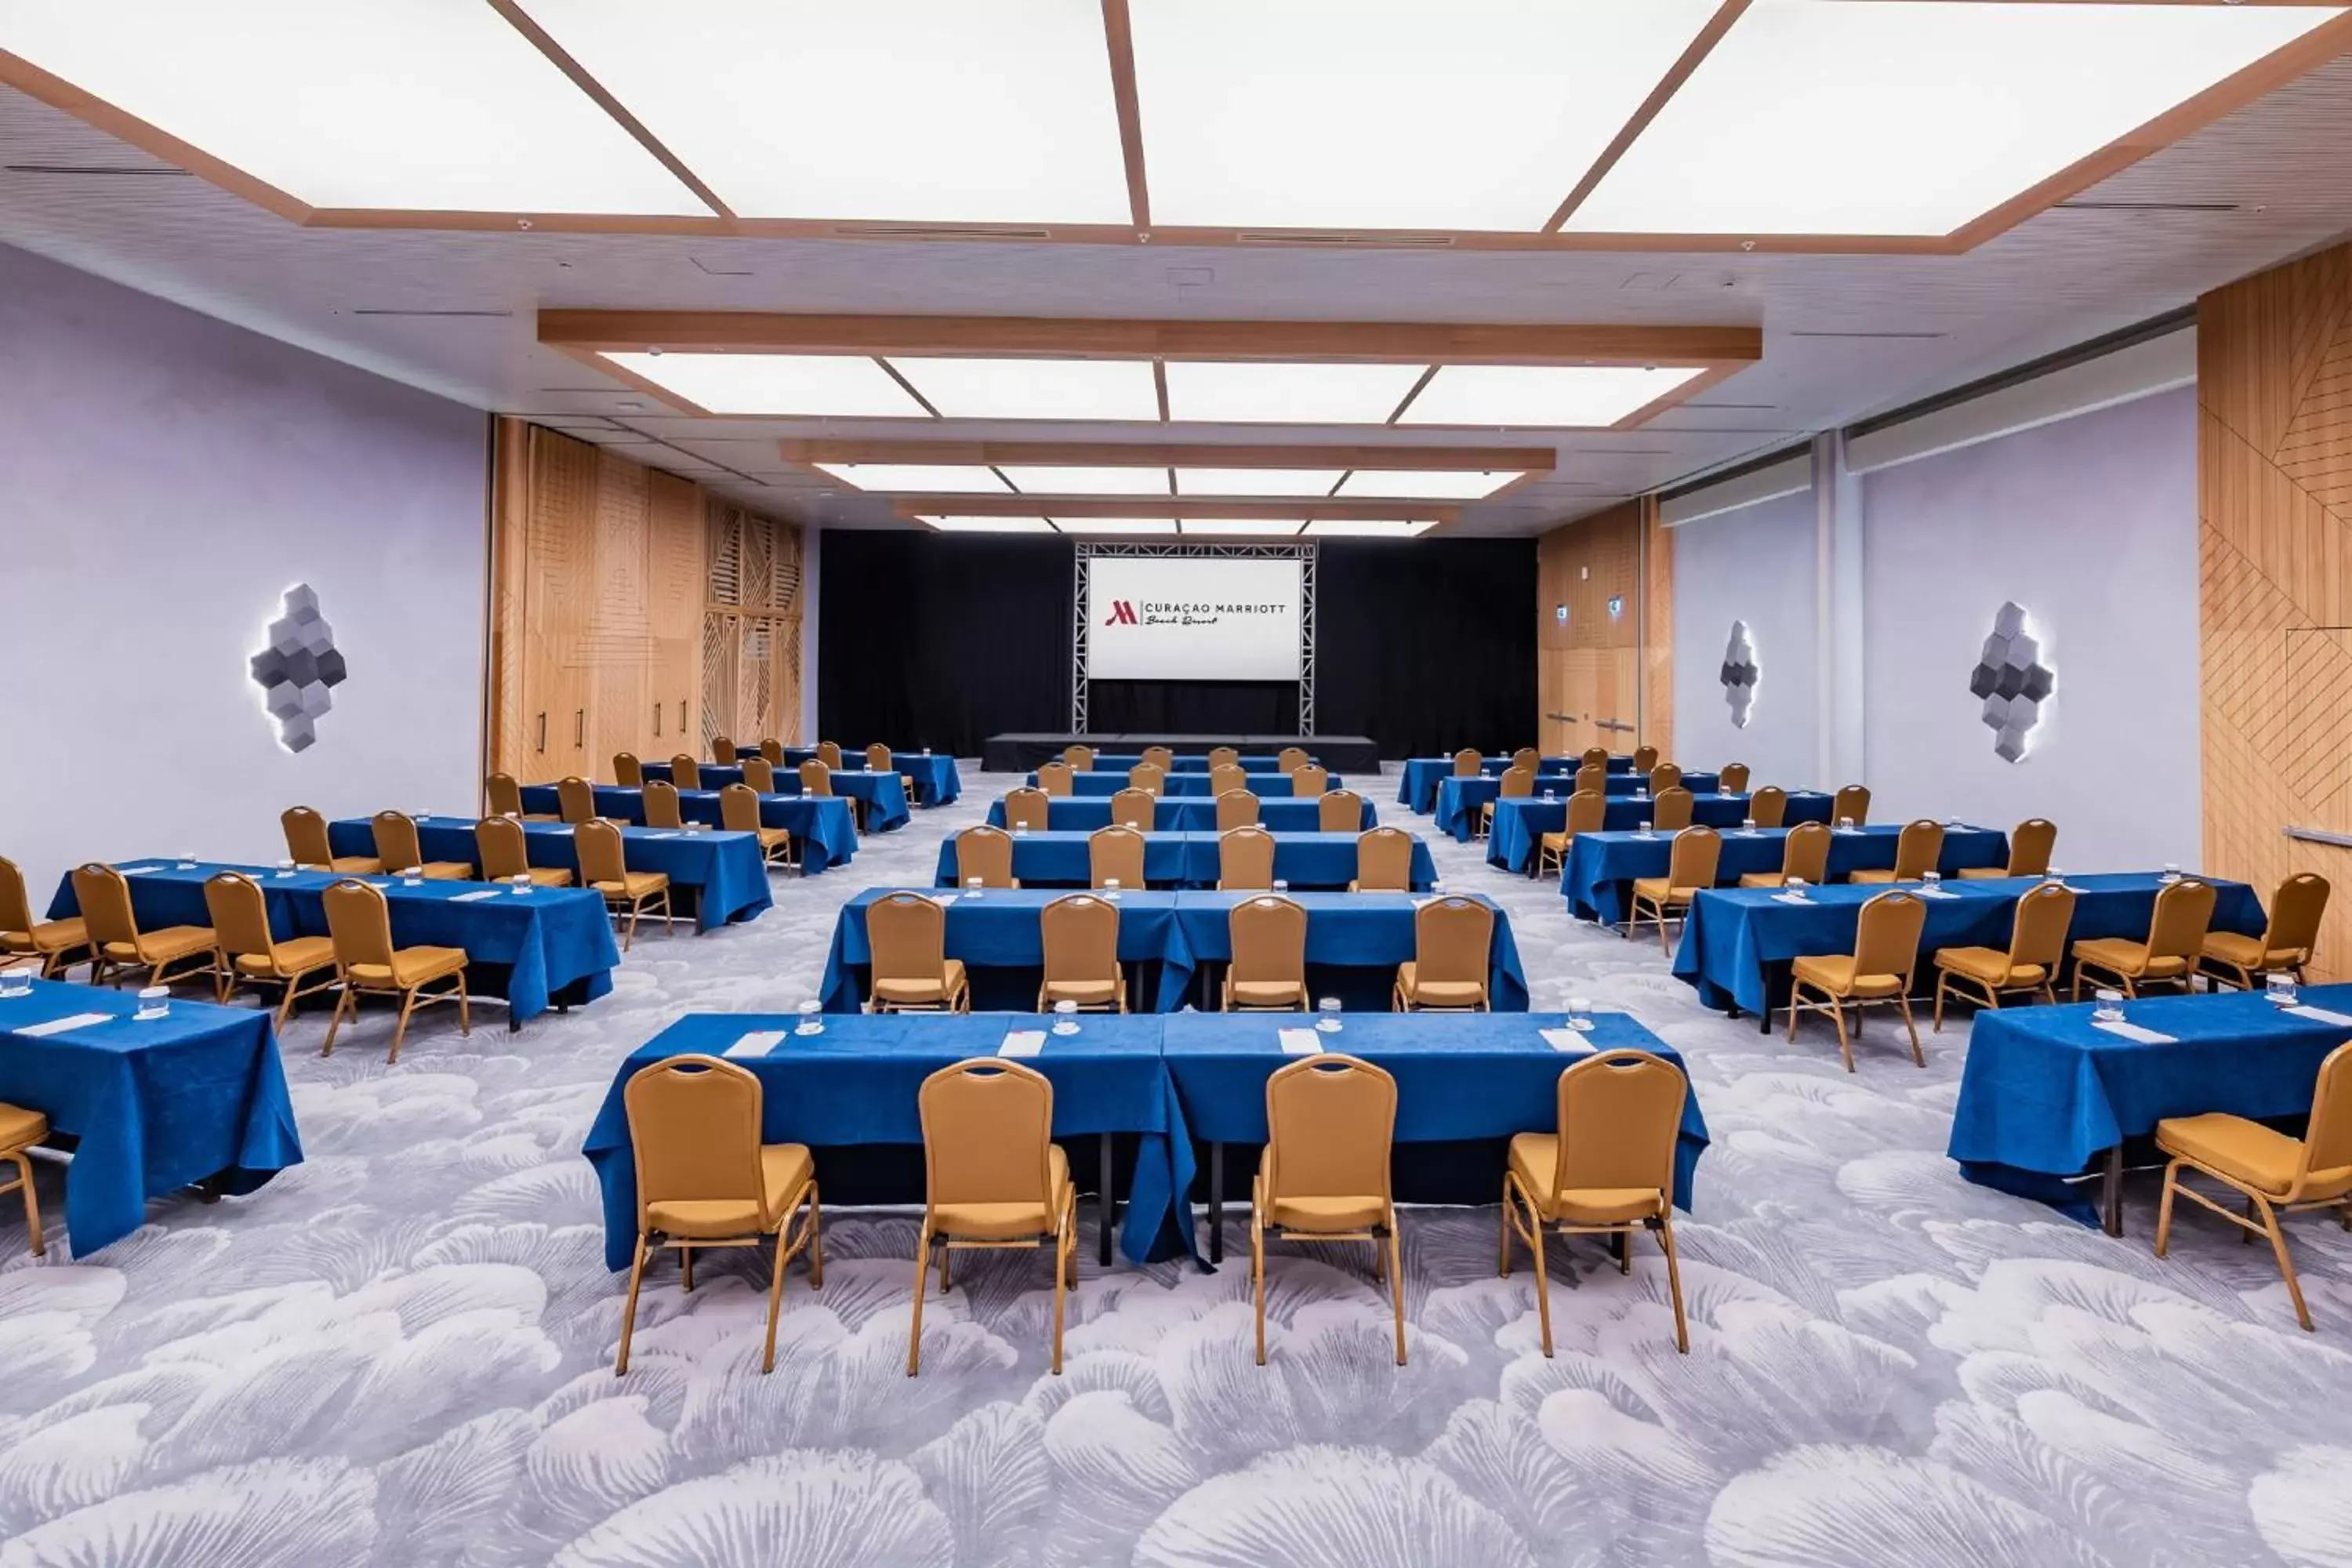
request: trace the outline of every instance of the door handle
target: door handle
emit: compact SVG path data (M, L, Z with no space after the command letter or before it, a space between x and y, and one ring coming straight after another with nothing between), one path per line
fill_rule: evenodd
M546 748L548 714L544 710L538 714L537 722L537 738L535 749L540 752L543 753Z
M658 739L662 732L661 726L663 709L664 705L657 701L654 706L653 724L655 736Z
M575 710L575 736L574 742L575 748L584 747L584 709Z
M679 715L677 724L677 732L682 737L686 734L688 727L687 721L687 700L682 698L679 704Z

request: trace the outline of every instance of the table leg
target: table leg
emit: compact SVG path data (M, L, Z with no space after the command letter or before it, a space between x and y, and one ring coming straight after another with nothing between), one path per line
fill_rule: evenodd
M1208 1192L1209 1258L1213 1264L1222 1262L1223 1253L1223 1223L1224 1145L1220 1142L1211 1142L1210 1146L1210 1161Z
M2120 1143L2108 1151L2103 1179L2103 1228L2109 1237L2123 1236L2122 1208L2123 1149Z
M1113 1253L1113 1221L1115 1210L1113 1167L1113 1135L1106 1131L1099 1138L1100 1160L1098 1263L1107 1268L1111 1264Z

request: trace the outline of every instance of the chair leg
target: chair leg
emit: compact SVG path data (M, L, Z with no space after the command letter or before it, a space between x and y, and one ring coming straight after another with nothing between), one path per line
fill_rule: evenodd
M694 1288L694 1268L695 1248L682 1246L679 1249L681 1259L682 1289L685 1293L691 1293Z
M1660 1235L1668 1269L1670 1296L1675 1314L1678 1352L1686 1354L1688 1351L1688 1334L1684 1303L1679 1283L1678 1256L1674 1236L1670 1213L1662 1213L1660 1216Z
M813 1180L808 1190L808 1210L807 1220L810 1258L809 1270L811 1289L814 1290L822 1288L823 1261L820 1191Z
M1945 1006L1949 977L1948 972L1939 970L1934 1002L1934 1014L1931 1032L1940 1034L1943 1027Z
M1545 1237L1542 1215L1535 1206L1531 1196L1522 1193L1522 1200L1528 1211L1530 1223L1529 1230L1538 1306L1541 1349L1547 1360L1554 1354L1544 1245Z
M386 1065L396 1063L409 1019L416 1002L417 988L411 987L404 991L400 1008Z
M943 1299L951 1291L950 1268L951 1247L941 1245L938 1260L939 1290Z
M347 1006L352 1007L355 1017L355 991L346 980L341 983L341 990L320 1052L322 1058L331 1054L337 1031L342 1019Z
M1265 1265L1262 1218L1254 1204L1251 1224L1252 1270L1255 1331L1255 1363L1263 1367L1266 1359L1265 1319Z
M2254 1198L2249 1195L2246 1201L2244 1217L2250 1226L2258 1220L2258 1213ZM2241 1227L2240 1232L2241 1245L2251 1245L2253 1234L2252 1228Z
M2160 1259L2167 1256L2176 1194L2182 1161L2174 1158L2166 1167L2158 1219L2154 1240L2154 1255Z
M34 1169L26 1151L19 1148L8 1156L16 1168L32 1255L38 1257L45 1256L46 1247L34 1178Z
M2315 1331L2300 1289L2299 1280L2288 1250L2286 1241L2275 1213L2268 1201L2256 1198L2257 1204L2265 1231L2278 1263L2300 1325L2305 1331Z
M299 974L289 977L284 983L283 994L273 1022L274 1030L282 1035L289 1019L300 977Z
M1055 1285L1053 1333L1051 1369L1054 1375L1059 1376L1062 1373L1066 1301L1067 1289L1065 1259L1073 1215L1066 1209L1060 1218L1055 1239L1054 1264Z
M932 1233L928 1216L919 1234L918 1253L908 1363L908 1376L912 1377L919 1373L920 1335L924 1299L928 1289Z
M1657 927L1662 953L1671 958L1671 950L1667 937L1667 921L1668 909L1662 904L1658 910Z
M1856 1071L1856 1068L1845 1016L1845 1003L1843 997L1832 995L1828 1000L1836 1028L1842 1059L1846 1070L1850 1073Z
M470 1005L465 974L461 970L457 975L457 992L461 1029L461 1036L470 1037Z
M789 1226L789 1215L784 1223L780 1225L775 1238L773 1268L769 1295L766 1333L762 1369L763 1374L772 1373L775 1356L775 1346L788 1253L785 1234Z
M1498 1278L1507 1279L1510 1274L1510 1250L1512 1218L1511 1215L1512 1187L1510 1177L1507 1174L1504 1181L1501 1200L1498 1212Z
M1895 999L1900 1013L1904 1020L1909 1038L1911 1052L1916 1065L1924 1069L1926 1066L1922 1048L1906 994L1899 994Z
M625 1316L615 1369L615 1377L625 1374L627 1368L634 1327L635 1313L647 1257L648 1237L640 1230L634 1248L629 1284L625 1305Z
M1396 1364L1402 1366L1408 1363L1404 1316L1403 1282L1402 1268L1401 1233L1392 1211L1389 1219L1388 1250L1389 1256L1389 1285L1392 1301L1396 1344Z

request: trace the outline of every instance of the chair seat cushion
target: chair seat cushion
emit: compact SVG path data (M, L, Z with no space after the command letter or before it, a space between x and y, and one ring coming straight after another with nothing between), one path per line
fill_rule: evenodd
M349 977L363 987L406 989L465 971L467 956L463 949L421 945L395 950L389 965L362 963L349 965Z
M1508 1149L1509 1167L1523 1187L1535 1198L1546 1220L1580 1225L1612 1225L1638 1220L1663 1212L1663 1194L1657 1189L1629 1188L1552 1190L1559 1153L1558 1133L1528 1131L1513 1135Z
M761 1145L760 1154L766 1226L772 1229L785 1217L787 1203L814 1176L813 1157L807 1146L796 1143Z
M0 952L47 954L82 946L88 942L84 920L77 918L35 923L30 931L0 931Z
M2078 962L2086 962L2111 972L2137 978L2176 978L2187 973L2187 960L2177 956L2151 957L2146 943L2121 938L2094 938L2075 942L2073 951Z
M1850 884L1885 885L1917 879L1899 877L1895 868L1856 868L1848 873L1847 879Z
M2217 1174L2231 1177L2270 1195L2283 1195L2292 1187L2303 1153L2303 1143L2260 1123L2222 1112L2159 1121L2155 1131L2158 1148L2169 1154L2184 1157Z
M608 899L617 898L634 901L665 890L669 886L667 873L634 871L625 871L620 881L599 881L592 884L593 889Z
M1286 981L1232 981L1229 984L1229 994L1236 1005L1255 1007L1305 1007L1306 991L1302 982Z
M210 927L175 926L141 933L135 944L112 942L104 945L105 956L111 960L152 963L169 963L214 947L215 935Z
M1477 1007L1486 1002L1486 989L1484 984L1476 981L1422 980L1416 961L1404 961L1398 965L1398 984L1408 1001L1436 1007Z
M1857 974L1853 955L1802 955L1792 961L1792 975L1836 996L1874 998L1892 997L1903 989L1903 977L1892 974Z
M25 1147L47 1136L49 1128L45 1116L37 1111L0 1101L0 1150L13 1150Z
M1689 903L1695 897L1697 890L1695 887L1674 887L1667 877L1636 879L1632 886L1634 896L1648 901L1670 905Z
M1268 1204L1261 1192L1259 1209L1265 1222L1283 1230L1313 1233L1363 1231L1386 1223L1387 1205L1379 1195L1286 1195Z
M943 1004L963 989L965 975L964 964L960 959L946 959L940 974L936 980L920 977L875 977L872 993L877 999L902 1005Z
M422 866L423 876L428 879L468 880L474 878L474 867L470 862L432 861Z
M2011 874L2005 866L2000 867L1961 868L1956 872L1957 877L1963 879L1994 879L2010 878Z
M1778 871L1743 873L1738 879L1738 886L1746 889L1779 889L1785 885L1785 874Z
M2211 931L2203 939L2202 951L2206 956L2249 971L2295 966L2306 961L2309 952L2304 948L2269 950L2263 939L2227 931Z
M757 830L758 842L763 851L781 846L789 846L792 840L791 832L786 828L762 826Z
M1115 978L1099 979L1062 979L1046 981L1044 989L1047 1003L1067 1001L1081 1006L1111 1005L1118 1000L1122 988L1121 982Z
M1072 1200L1066 1155L1059 1144L1048 1144L1048 1195L1045 1201L967 1202L930 1205L929 1217L934 1233L961 1238L999 1240L1055 1234L1057 1217Z
M535 886L555 888L567 888L572 885L572 874L570 869L562 868L529 868L526 872L530 879Z
M323 936L309 936L273 944L270 952L236 954L235 964L239 973L257 979L285 979L332 963L334 958L332 939Z
M333 858L327 864L325 868L340 874L359 875L372 875L382 874L384 868L379 858L350 856Z
M1938 949L1935 954L1935 963L1940 968L1984 982L1988 985L2022 988L2041 985L2047 974L2044 966L2038 964L2011 964L2007 952L1978 945Z

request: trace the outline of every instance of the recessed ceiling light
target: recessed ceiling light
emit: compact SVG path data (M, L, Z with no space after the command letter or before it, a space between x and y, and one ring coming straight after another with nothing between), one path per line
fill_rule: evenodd
M1084 495L1166 495L1170 493L1166 468L1158 467L1083 467L1031 465L1004 467L1003 471L1018 489L1026 494Z
M1204 496L1326 497L1341 478L1342 470L1265 468L1178 468L1176 473L1179 494Z
M1436 526L1434 521L1367 520L1321 520L1308 522L1304 531L1308 537L1329 538L1346 537L1402 539L1416 537Z
M613 363L711 414L742 416L927 416L919 405L871 358L858 355L803 355L672 353L657 355L613 352L605 355Z
M890 363L944 417L970 418L1157 421L1159 415L1157 394L1149 361L995 358L940 358L893 356Z
M1470 500L1482 499L1525 476L1520 471L1418 470L1354 469L1336 492L1341 497L1380 499L1429 499Z
M1565 427L1601 427L1611 426L1703 373L1687 367L1448 365L1439 370L1399 420L1400 425Z
M1173 520L1110 519L1103 518L1076 519L1058 516L1055 521L1062 533L1076 535L1120 536L1172 535L1178 531Z
M1275 538L1297 536L1301 528L1300 520L1204 520L1188 519L1181 521L1181 533L1188 537L1254 537Z
M1427 367L1388 363L1279 363L1171 361L1165 365L1171 420L1214 423L1378 424L1386 421Z
M949 515L922 517L920 521L940 532L1048 534L1055 532L1052 523L1043 517L975 517Z
M1007 486L986 466L863 464L818 464L814 466L860 489L869 491L940 494L951 493L1007 493Z

